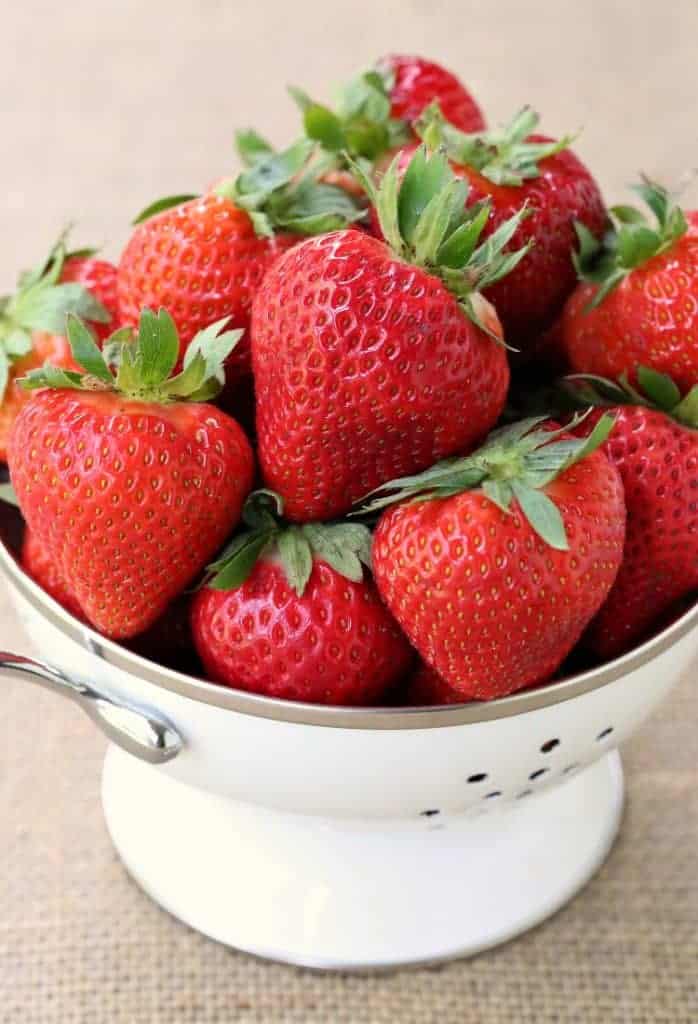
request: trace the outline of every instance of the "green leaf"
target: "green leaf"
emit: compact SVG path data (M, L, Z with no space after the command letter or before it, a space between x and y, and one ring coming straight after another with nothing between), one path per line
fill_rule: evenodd
M346 147L346 138L340 119L328 108L319 104L311 104L304 110L304 128L308 137L318 142L326 149L332 151L340 151Z
M500 480L487 478L482 482L481 489L486 496L505 513L509 513L510 505L513 495L511 486L508 482Z
M676 405L672 411L673 417L681 423L694 429L698 428L698 385L695 385L681 401Z
M165 211L199 198L199 194L185 193L160 198L147 206L133 219L132 224L138 225Z
M48 387L58 389L82 389L82 374L62 369L47 363L44 367L30 371L26 376L17 379L17 383L25 390L33 390Z
M642 390L649 399L662 410L670 412L681 402L681 393L671 377L666 374L660 373L649 367L641 365L637 367L637 378Z
M405 172L398 194L398 221L401 237L412 247L417 224L423 212L431 201L453 178L445 156L441 152L428 155L425 146L420 146L415 152Z
M0 483L0 500L19 508L19 501L15 491L11 483Z
M313 148L312 141L305 139L300 139L285 150L271 155L258 161L248 170L239 175L235 183L237 201L247 210L257 208L277 189L289 183L305 164Z
M12 360L19 358L29 353L32 348L32 342L31 335L27 330L16 327L10 327L6 335L0 335L0 348L4 349L7 356Z
M237 345L244 334L244 329L223 330L232 318L228 315L198 332L189 344L184 355L183 366L185 371L199 353L205 361L205 377L213 377L222 386L225 382L225 361Z
M161 308L156 315L147 307L141 311L138 333L136 340L136 358L139 368L139 382L142 389L155 389L168 379L176 364L179 356L179 340L177 330L172 318L166 309Z
M304 536L316 554L342 576L355 582L363 580L363 563L370 566L371 554L371 534L367 527L360 524L347 524L341 523L332 525L318 524L306 524L301 528Z
M545 543L557 550L568 550L569 547L562 517L556 505L543 491L529 487L515 479L511 481L512 490L523 514L533 529Z
M278 201L270 200L270 215L277 226L301 234L311 235L341 229L364 216L364 212L343 189L328 184L305 181L285 193Z
M617 237L617 249L619 262L623 267L632 268L640 265L657 253L661 245L661 239L658 233L643 224L629 224L623 226Z
M73 313L81 318L95 322L109 322L111 314L81 285L75 282L52 285L46 281L42 281L18 293L11 304L11 318L18 326L31 330L38 330L61 335L65 328L65 318L68 313Z
M207 585L215 590L230 590L239 587L248 578L261 554L273 538L274 534L270 532L259 532L240 535L227 550L227 557L214 564L210 568L215 570L215 574Z
M399 219L399 195L401 191L398 169L400 158L398 154L393 160L382 178L379 190L375 196L375 204L382 231L386 241L396 254L400 255L404 253L403 235L401 231ZM367 190L367 194L371 197L371 190Z
M271 156L274 152L272 145L252 128L245 130L238 130L235 134L235 148L243 164L247 167L251 167L261 159Z
M468 192L468 186L464 181L453 179L432 198L423 211L413 231L412 243L415 259L419 265L435 264L439 261L437 255L445 237L455 211L464 207Z
M574 226L579 246L578 251L573 251L572 258L579 276L583 277L586 270L590 269L599 253L601 249L601 243L581 221L575 219Z
M313 560L310 544L299 528L289 527L277 536L277 545L289 585L293 588L299 597L303 595L306 586L312 572Z
M646 219L643 213L632 206L620 204L610 207L609 212L619 221L624 224L646 224Z
M69 314L66 321L67 335L70 343L73 356L86 373L111 385L115 384L114 380L101 352L90 330L80 319L73 314Z
M201 352L196 352L194 356L180 373L168 380L165 388L167 396L173 398L189 398L197 393L205 384L207 380L207 362ZM125 350L124 355L129 354L129 359L122 359L117 380L120 390L127 392L139 390L140 372L136 367L134 378L129 350ZM215 394L220 392L221 385L219 381L214 379Z
M461 224L442 244L438 253L438 261L441 265L453 268L459 268L468 263L471 257L490 214L491 206L489 202L479 203L475 216Z

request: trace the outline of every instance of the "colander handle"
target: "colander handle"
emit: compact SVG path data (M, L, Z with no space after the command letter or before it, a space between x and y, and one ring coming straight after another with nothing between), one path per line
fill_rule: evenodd
M127 703L83 682L72 679L53 667L34 659L0 650L0 673L28 680L54 692L69 698L81 707L111 741L135 756L152 764L161 764L171 760L178 755L183 746L182 738L168 721L160 716Z

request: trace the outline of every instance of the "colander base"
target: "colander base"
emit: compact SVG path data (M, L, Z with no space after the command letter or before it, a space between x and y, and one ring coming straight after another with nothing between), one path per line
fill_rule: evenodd
M436 962L470 955L508 940L542 921L573 897L604 861L616 835L622 814L623 778L619 755L613 751L571 779L532 798L477 818L460 815L412 821L328 819L283 813L222 798L188 786L112 747L107 754L103 778L103 803L109 831L126 868L157 903L190 926L228 946L269 959L324 970L377 970Z

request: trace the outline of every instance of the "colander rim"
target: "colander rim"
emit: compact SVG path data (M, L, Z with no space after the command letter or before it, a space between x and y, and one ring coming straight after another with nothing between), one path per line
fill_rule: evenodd
M67 637L112 667L160 688L198 702L247 715L293 724L368 730L419 729L485 723L546 708L600 689L657 658L698 626L698 602L659 633L621 657L596 668L589 669L535 689L525 690L493 701L423 707L338 707L297 702L263 696L218 685L158 664L106 638L70 614L26 574L4 542L0 539L0 569L30 606Z

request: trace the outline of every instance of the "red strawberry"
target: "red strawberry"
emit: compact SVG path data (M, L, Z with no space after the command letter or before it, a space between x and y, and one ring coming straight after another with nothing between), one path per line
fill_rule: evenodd
M455 75L438 64L418 56L388 55L377 62L378 71L388 75L389 96L391 101L391 116L413 125L432 102L437 101L445 118L454 126L464 132L475 132L485 129L485 120L475 100L459 79Z
M104 340L119 324L117 296L117 268L112 263L86 255L76 255L68 255L63 266L60 277L61 282L74 282L80 284L97 300L110 316L108 323L97 321L90 323L100 340Z
M86 371L85 377L49 366L28 374L26 387L41 389L22 409L14 424L9 457L10 474L24 518L89 621L107 636L125 639L145 630L200 571L237 522L254 473L250 445L237 423L206 402L220 389L223 359L238 336L235 331L220 336L221 323L194 339L184 371L177 377L170 376L178 357L179 342L173 322L163 309L157 316L144 309L136 342L125 340L123 330L110 338L109 353L119 365L115 376L86 327L77 318L69 318L68 331L75 358Z
M502 129L469 134L458 131L444 120L438 108L431 107L418 124L418 130L431 147L443 146L449 157L454 174L467 180L469 186L468 203L475 203L487 198L490 203L490 214L482 235L487 238L526 203L529 211L511 242L512 248L531 243L531 250L515 271L484 292L498 311L509 344L531 355L540 334L552 325L575 286L576 276L572 255L576 243L575 222L579 222L595 233L602 233L606 224L606 211L598 186L588 170L570 150L568 137L557 142L534 132L539 118L530 108L524 108ZM409 147L401 160L404 166L412 152Z
M606 438L613 421L606 417L587 440L575 440L561 431L551 431L535 418L498 430L474 456L445 461L423 474L384 486L395 494L373 501L372 510L395 501L402 502L382 515L373 539L374 576L383 598L417 650L451 688L466 698L485 700L500 697L551 677L607 596L621 563L625 526L623 491L618 472L596 447Z
M430 706L456 704L463 703L467 698L447 684L430 665L421 662L409 681L405 702L407 706Z
M656 217L656 226L651 226L639 211L621 205L611 210L617 227L599 243L581 228L580 232L581 250L577 263L582 282L567 302L563 319L563 344L570 366L577 372L615 378L625 372L632 378L638 365L643 365L671 376L680 389L687 390L698 382L698 211L685 214L672 204L667 191L647 179L635 190L642 196Z
M68 343L63 335L66 314L72 312L88 318L94 327L110 320L110 310L102 304L103 294L93 293L87 281L77 282L71 277L71 262L75 270L75 257L66 254L64 233L40 266L21 275L14 295L0 298L0 460L6 461L8 440L14 420L28 396L16 383L19 378L48 360L59 366L75 368Z
M272 267L255 299L253 311L253 346L260 462L266 482L283 497L287 516L294 520L328 519L340 515L371 489L395 475L423 469L439 457L472 447L497 421L505 400L509 375L497 314L477 290L515 267L523 253L500 256L498 250L517 228L516 216L482 247L476 245L483 218L465 206L465 184L454 180L442 155L428 157L418 150L398 190L396 165L392 166L374 198L382 218L387 244L357 231L340 231L297 245Z
M268 492L259 492L246 502L244 516L249 529L234 539L229 549L214 567L216 575L195 597L192 612L192 628L195 644L209 677L218 683L270 696L313 703L355 705L375 702L406 668L412 657L412 650L379 598L373 583L364 578L362 563L370 561L370 532L359 524L322 524L283 527L269 509L272 501L280 514L281 500Z
M227 316L233 327L248 328L252 300L268 269L279 254L298 242L301 237L343 226L359 215L359 210L342 189L318 184L302 173L312 147L301 141L282 154L265 153L234 181L220 183L214 192L182 202L182 195L159 201L138 215L137 226L122 255L118 271L118 302L123 323L135 326L143 306L165 306L178 326L182 355L197 332ZM227 369L231 376L250 371L249 339L247 334L231 356Z
M20 560L23 568L49 595L73 615L80 619L84 619L82 611L78 602L68 588L55 560L47 551L38 538L30 529L26 529L22 546Z
M640 641L671 616L674 606L698 590L698 386L683 399L672 379L644 367L637 368L642 394L626 383L618 385L595 379L580 392L578 382L574 382L581 399L611 406L616 425L604 451L619 470L624 486L628 518L623 564L609 596L587 634L591 647L604 658L616 657ZM597 410L574 431L586 435L603 412Z

